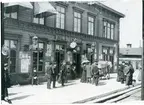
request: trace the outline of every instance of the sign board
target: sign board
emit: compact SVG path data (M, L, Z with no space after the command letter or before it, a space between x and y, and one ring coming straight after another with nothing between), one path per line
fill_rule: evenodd
M23 53L25 52L20 52L20 56L21 68L21 73L28 73L29 71L30 61L30 57L28 53L28 52Z

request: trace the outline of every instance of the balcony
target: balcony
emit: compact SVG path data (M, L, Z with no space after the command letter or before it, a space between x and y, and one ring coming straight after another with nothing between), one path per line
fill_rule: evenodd
M96 36L93 36L81 33L74 32L61 29L50 27L43 25L32 23L21 21L15 19L7 18L6 17L4 24L5 28L15 29L17 30L21 30L34 33L43 34L52 35L56 38L55 39L63 38L63 40L67 40L71 38L71 39L73 38L77 38L78 40L78 42L86 41L95 42L97 40L102 41L106 41L116 43L119 41L104 38Z

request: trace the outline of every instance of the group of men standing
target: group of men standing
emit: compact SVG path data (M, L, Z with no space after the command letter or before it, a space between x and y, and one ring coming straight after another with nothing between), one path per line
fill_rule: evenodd
M121 65L120 63L118 70L118 74L117 81L122 83L122 85L125 81L125 84L129 86L132 85L133 79L134 68L133 67L130 61L126 62L123 61Z
M66 61L63 61L61 67L60 66L60 70L59 74L57 71L57 67L56 62L50 62L48 67L46 69L47 85L47 88L50 89L51 89L51 84L53 81L53 88L56 88L56 85L55 87L57 79L59 83L61 83L62 86L64 86L64 83L67 82L68 77L67 79L68 76L67 73L68 75L68 70L67 66Z
M98 61L96 59L92 65L91 66L90 62L88 62L82 63L82 71L81 82L84 83L92 83L96 85L97 86L98 85L99 75Z

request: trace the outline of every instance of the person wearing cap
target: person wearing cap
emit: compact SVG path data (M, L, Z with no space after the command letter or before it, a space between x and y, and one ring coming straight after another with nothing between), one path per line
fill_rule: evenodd
M117 81L122 83L123 85L124 81L124 72L125 64L123 60L122 64L119 64L118 71L118 76Z
M125 62L126 66L124 70L124 73L126 77L126 85L130 86L131 84L132 86L132 76L134 72L134 70L130 62L126 62L126 64Z
M98 62L96 59L92 65L92 69L93 81L96 86L98 85L99 75Z
M61 85L64 86L64 83L66 79L67 73L66 61L63 61L60 71L60 75L59 80L61 81Z
M12 104L12 103L8 96L8 88L12 85L10 83L10 79L8 71L8 67L9 55L9 50L11 50L7 47L9 46L3 45L2 50L2 71L4 74L2 76L2 85L1 90L2 88L1 93L1 100L5 100L3 101L10 103L8 104Z
M53 62L52 67L51 71L52 69L51 75L52 79L51 77L52 80L51 80L53 83L53 88L56 88L55 84L56 86L56 80L57 72L56 68L57 70L56 66L57 68L56 62Z
M32 38L32 45L30 45L30 50L37 50L38 46L38 38L39 37L35 36L33 37Z

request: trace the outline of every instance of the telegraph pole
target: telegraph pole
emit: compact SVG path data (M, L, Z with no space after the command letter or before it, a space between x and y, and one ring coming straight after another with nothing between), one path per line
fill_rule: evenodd
M144 20L143 18L143 22L142 35L143 41L143 45L142 50L143 48L142 53L142 66L141 77L142 75L141 82L141 100L144 100ZM144 0L143 1L143 5L144 7ZM143 12L144 12L144 8L143 7ZM143 17L144 19L144 15L143 13Z

